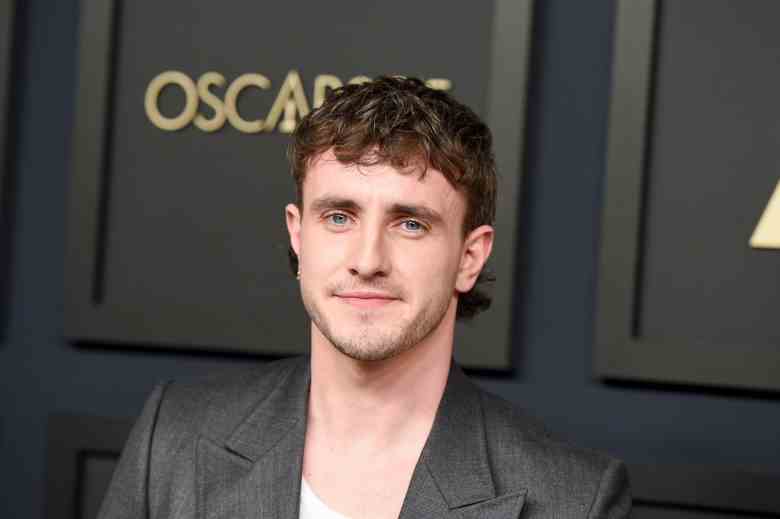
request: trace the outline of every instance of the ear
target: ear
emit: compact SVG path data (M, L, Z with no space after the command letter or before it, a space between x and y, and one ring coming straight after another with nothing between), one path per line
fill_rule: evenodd
M301 215L299 207L295 204L291 203L285 206L286 222L291 246L296 255L300 257L300 242L301 220Z
M469 233L464 242L459 271L457 275L455 287L458 292L465 293L472 289L478 277L489 257L492 249L494 238L494 230L492 226L486 225L482 225Z

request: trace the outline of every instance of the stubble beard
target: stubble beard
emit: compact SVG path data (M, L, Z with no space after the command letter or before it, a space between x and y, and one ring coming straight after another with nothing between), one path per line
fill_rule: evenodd
M302 288L301 293L304 306L313 323L335 348L346 356L358 361L380 361L389 359L411 349L427 337L442 321L449 307L450 298L443 294L438 296L410 319L393 324L384 322L381 317L373 315L369 312L360 312L357 318L360 323L359 328L350 323L351 330L337 329L338 325L319 308L314 298Z

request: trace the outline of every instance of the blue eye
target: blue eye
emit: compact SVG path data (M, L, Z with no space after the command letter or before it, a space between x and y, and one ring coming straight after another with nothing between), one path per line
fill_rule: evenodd
M418 232L424 229L421 223L415 220L404 220L402 223L403 228L408 231Z
M347 216L341 213L335 213L327 216L329 222L339 226L344 225L349 222Z

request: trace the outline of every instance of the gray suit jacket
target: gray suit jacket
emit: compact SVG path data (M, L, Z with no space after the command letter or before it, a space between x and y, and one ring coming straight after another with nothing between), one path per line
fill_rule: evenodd
M99 519L297 519L299 500L309 380L308 357L270 363L238 375L185 384L176 383L159 386L150 397L127 442L99 515ZM506 402L477 388L457 367L453 366L429 437L416 466L400 515L401 519L438 518L626 518L630 507L627 476L622 463L596 453L572 448L550 438L538 424Z

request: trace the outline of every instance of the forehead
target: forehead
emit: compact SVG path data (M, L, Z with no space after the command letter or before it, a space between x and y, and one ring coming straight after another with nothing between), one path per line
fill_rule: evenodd
M420 168L397 169L391 165L382 163L368 166L340 163L329 150L313 159L307 170L303 184L303 204L326 195L352 199L360 205L367 204L389 205L396 204L407 204L422 205L439 212L444 216L460 218L465 211L465 197L448 182L442 173L429 167L423 175Z

